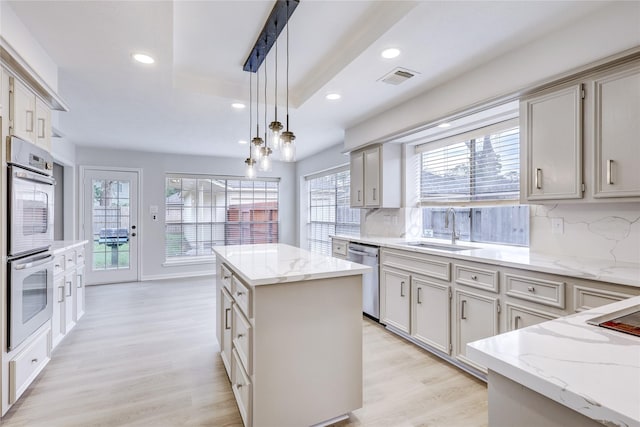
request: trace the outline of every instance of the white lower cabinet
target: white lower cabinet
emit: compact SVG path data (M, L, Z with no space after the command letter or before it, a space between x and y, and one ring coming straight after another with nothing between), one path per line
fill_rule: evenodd
M556 319L558 316L548 312L524 306L506 302L505 305L507 322L506 327L506 331L510 331L520 329L538 324L550 320Z
M497 334L499 329L499 313L500 307L498 298L456 288L455 293L456 320L454 323L456 326L455 337L456 335L455 356L457 359L486 373L486 368L473 362L466 357L466 345L471 342L493 336Z
M232 336L232 319L233 299L225 287L223 287L220 292L220 298L222 302L222 330L220 342L220 347L221 357L227 374L231 379L231 358Z
M245 371L244 367L238 352L237 352L235 348L232 351L232 364L231 373L232 390L236 399L236 400L241 417L245 426L252 426L252 385L250 377Z
M451 353L450 309L451 287L419 276L411 276L412 298L411 326L412 336L417 340L433 347L447 354Z
M51 355L50 350L51 330L47 327L40 331L36 337L17 355L9 362L9 404L15 403L31 383L48 363Z
M51 330L52 340L52 348L55 348L60 342L64 336L66 331L65 310L65 276L58 276L54 281L54 295L52 319L52 326Z
M411 276L404 272L388 268L382 268L381 295L382 302L381 306L385 308L381 310L380 318L381 322L394 327L403 332L410 333L410 290Z

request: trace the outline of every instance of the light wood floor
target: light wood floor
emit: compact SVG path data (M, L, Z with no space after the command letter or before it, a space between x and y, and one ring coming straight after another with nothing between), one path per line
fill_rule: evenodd
M215 333L215 296L213 278L206 278L109 285L87 288L87 311L85 316L54 352L53 360L20 400L0 422L3 427L36 426L242 426L241 419L219 356ZM487 426L487 390L485 384L385 330L366 318L363 322L364 338L364 406L336 426L398 427L411 426Z

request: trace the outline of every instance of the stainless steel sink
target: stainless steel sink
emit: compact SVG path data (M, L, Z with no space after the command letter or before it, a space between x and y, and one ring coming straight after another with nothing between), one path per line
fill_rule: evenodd
M410 242L406 245L428 249L432 249L455 252L458 251L476 249L475 247L468 246L454 245L440 244L436 243L420 242Z

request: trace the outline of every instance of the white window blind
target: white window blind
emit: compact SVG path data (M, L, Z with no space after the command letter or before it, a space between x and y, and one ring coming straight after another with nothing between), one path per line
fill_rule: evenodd
M308 203L307 239L309 251L331 255L331 240L329 236L333 234L358 235L360 230L360 210L350 208L350 173L347 166L307 177Z
M278 180L247 180L225 177L169 174L166 178L165 195L166 199L165 234L165 256L167 261L198 257L212 257L212 246L219 245L270 243L278 241Z
M417 146L416 151L421 153L420 182L420 196L423 206L440 202L491 202L507 200L518 200L520 174L519 131L517 119L495 124L459 135Z

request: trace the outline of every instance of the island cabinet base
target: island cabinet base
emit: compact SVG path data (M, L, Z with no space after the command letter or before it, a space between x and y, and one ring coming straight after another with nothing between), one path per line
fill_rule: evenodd
M514 426L529 427L594 427L603 425L518 383L511 380L489 369L488 376L488 397L489 427L510 427Z
M231 307L219 303L218 336L221 341L221 355L231 345L230 381L246 427L295 427L316 425L346 414L362 406L362 276L358 275L249 286L232 266L225 264L218 267L218 300L232 295ZM231 343L222 336L231 328ZM228 292L229 283L232 289Z

